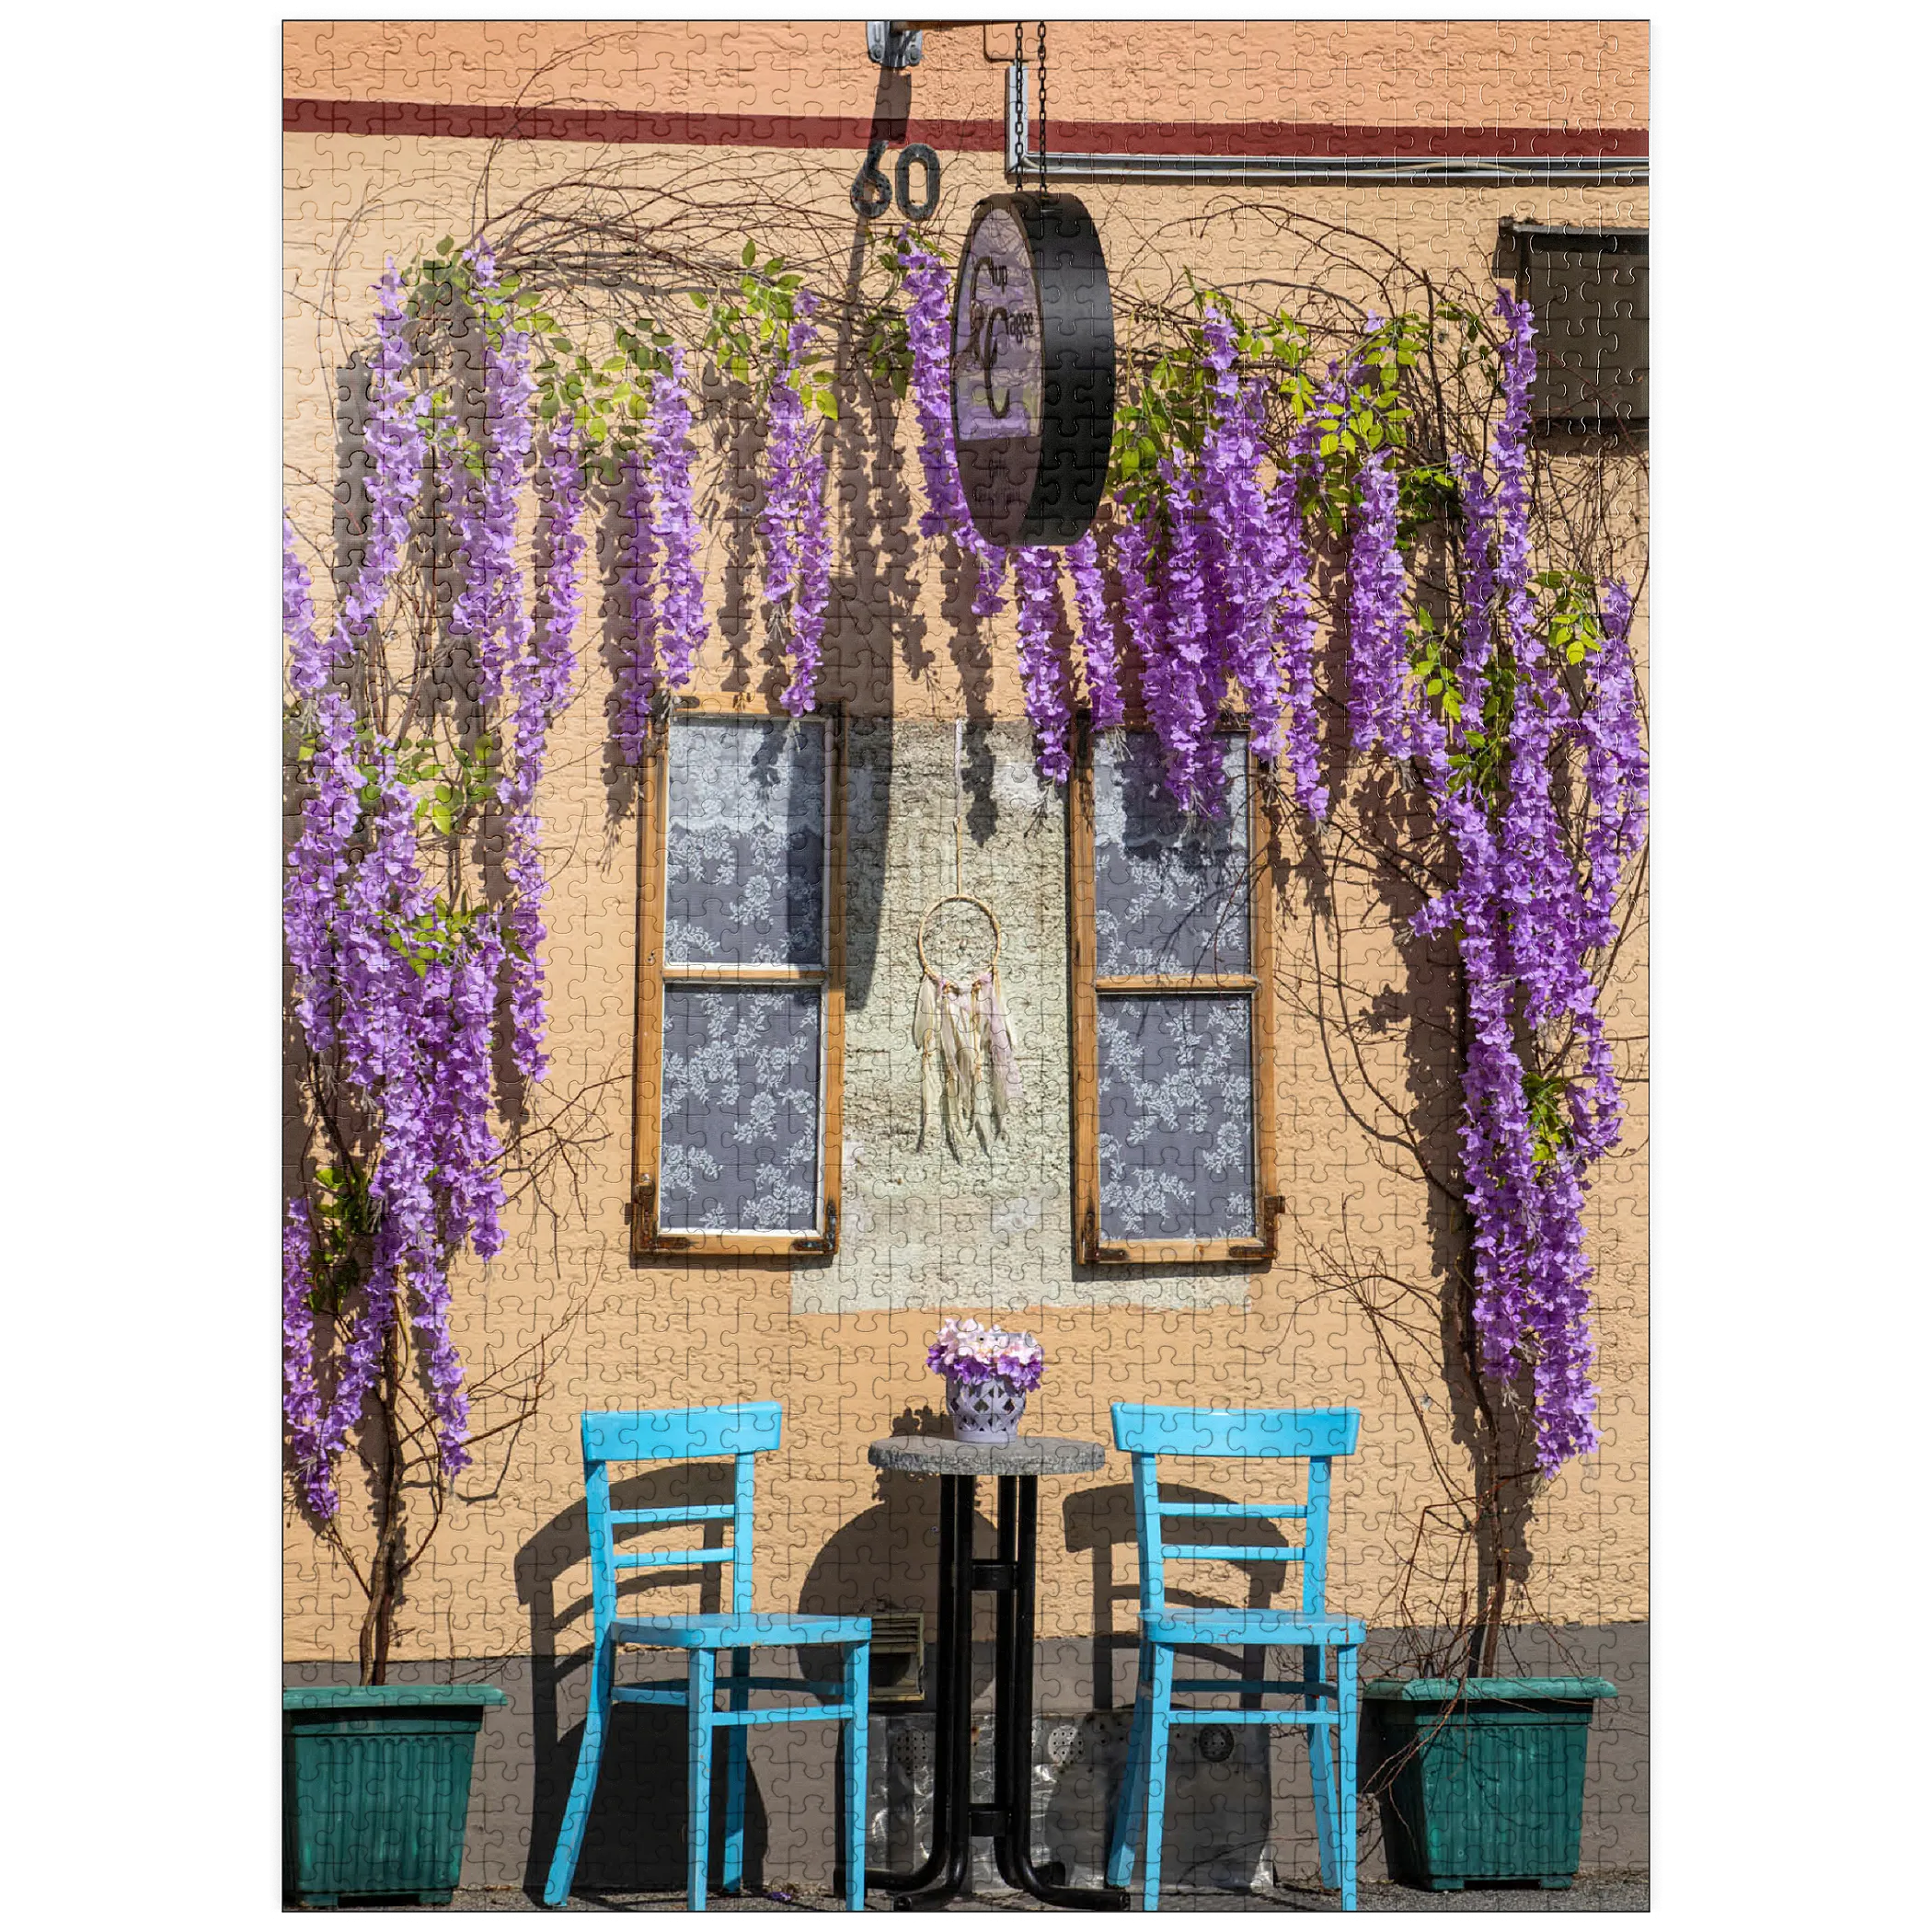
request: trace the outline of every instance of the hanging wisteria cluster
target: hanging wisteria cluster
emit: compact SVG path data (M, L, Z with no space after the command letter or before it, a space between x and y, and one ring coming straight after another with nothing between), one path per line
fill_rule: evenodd
M1503 295L1502 409L1484 464L1458 456L1452 466L1462 513L1465 615L1453 671L1432 657L1418 669L1417 595L1400 538L1400 477L1392 437L1355 453L1347 528L1346 688L1336 742L1320 743L1316 702L1317 607L1310 522L1348 421L1384 390L1379 363L1358 351L1312 385L1284 449L1266 452L1267 379L1239 373L1236 328L1211 300L1199 329L1206 390L1200 435L1160 453L1141 514L1082 540L1067 550L1086 698L1096 730L1125 719L1123 662L1137 670L1142 713L1161 744L1166 786L1186 810L1217 815L1225 769L1211 742L1230 701L1244 712L1255 757L1278 768L1298 806L1319 822L1331 803L1322 769L1380 753L1400 761L1426 793L1453 857L1455 882L1415 923L1424 933L1454 929L1468 990L1470 1026L1462 1139L1475 1271L1474 1311L1487 1374L1504 1381L1525 1368L1534 1379L1538 1464L1546 1476L1596 1444L1583 1204L1589 1169L1616 1142L1622 1108L1591 973L1592 958L1615 938L1614 906L1644 829L1647 781L1628 644L1629 594L1620 582L1603 585L1584 696L1576 702L1540 630L1532 591L1527 449L1535 327L1526 305ZM931 252L903 239L912 377L927 500L920 529L982 557L958 483L949 404L948 277ZM1076 683L1058 589L1059 551L1017 547L1018 666L1041 776L1066 779ZM1573 860L1553 794L1557 770L1579 752L1588 802L1580 861ZM1578 1077L1548 1075L1574 1039L1581 1046Z
M650 374L644 446L621 454L615 493L616 586L622 633L612 702L612 735L624 764L634 765L640 759L658 693L682 691L689 683L709 627L703 595L702 534L695 505L692 420L683 351L673 346L668 352L668 366Z
M443 1468L467 1465L468 1397L450 1328L449 1266L466 1246L487 1260L503 1243L494 1052L500 1044L526 1081L546 1072L542 827L534 807L552 724L574 696L573 637L582 604L584 472L574 424L554 425L535 454L542 517L534 611L518 558L518 507L534 442L529 332L510 319L482 334L479 441L474 446L433 409L394 264L382 278L369 374L366 533L359 562L327 637L317 635L310 586L288 518L283 523L283 621L305 799L285 880L283 925L324 1147L310 1189L288 1202L283 1242L284 1398L297 1489L308 1508L327 1519L339 1508L335 1467L374 1386L398 1320L413 1321ZM384 623L416 546L433 556L435 523L446 524L462 572L436 651L417 662L401 727L385 732L371 696L395 676L398 625ZM477 900L453 883L451 849L471 786L503 830L504 857L498 892ZM474 676L473 753L434 754L427 679L463 660ZM491 256L481 248L466 260L477 316L501 306Z
M814 349L816 298L808 291L799 292L784 331L769 389L764 510L758 525L765 557L761 587L767 621L776 627L791 673L780 701L795 719L815 706L824 625L830 592L831 549L826 509L827 457L812 434L802 396L792 379Z
M1534 1377L1538 1464L1546 1475L1597 1444L1583 1201L1589 1168L1616 1144L1623 1109L1590 968L1592 954L1616 938L1613 907L1646 824L1648 779L1628 641L1630 595L1620 581L1601 588L1601 638L1588 665L1589 695L1576 701L1536 618L1531 591L1528 463L1529 397L1536 362L1530 306L1500 293L1498 308L1506 327L1502 412L1489 444L1494 485L1461 465L1466 604L1455 705L1438 716L1411 686L1399 702L1399 738L1420 769L1456 860L1455 882L1414 921L1419 932L1455 929L1470 1005L1463 1134L1465 1188L1474 1232L1475 1313L1486 1373L1501 1378L1526 1366ZM1572 856L1552 790L1558 762L1581 750L1586 811L1580 864ZM1547 1043L1558 1053L1572 1033L1582 1047L1580 1078L1539 1082L1530 1056ZM1478 783L1477 753L1490 735L1501 739L1493 785ZM1499 652L1512 673L1506 703L1495 674ZM1563 1119L1534 1105L1544 1093L1560 1105Z

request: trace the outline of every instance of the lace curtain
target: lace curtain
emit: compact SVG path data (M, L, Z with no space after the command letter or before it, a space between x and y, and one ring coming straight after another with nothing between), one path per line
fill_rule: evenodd
M1254 1110L1249 993L1108 991L1106 979L1124 976L1245 974L1250 970L1247 761L1241 739L1221 740L1227 781L1222 818L1189 817L1174 805L1159 781L1160 748L1152 734L1133 732L1098 740L1094 752L1096 953L1098 979L1097 1045L1100 1219L1103 1238L1120 1241L1188 1241L1251 1238L1255 1236Z
M825 964L826 731L816 720L677 719L670 730L659 1225L668 1232L813 1232L818 1223L823 983L762 985L672 977L680 964L822 966Z

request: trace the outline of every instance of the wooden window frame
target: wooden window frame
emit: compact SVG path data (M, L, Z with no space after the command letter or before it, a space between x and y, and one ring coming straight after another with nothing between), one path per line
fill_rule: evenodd
M1073 1041L1073 1217L1076 1260L1085 1265L1234 1263L1271 1265L1277 1254L1276 1223L1284 1202L1271 1190L1274 1183L1274 1010L1272 959L1271 868L1267 820L1252 752L1247 753L1248 972L1099 975L1098 962L1092 733L1082 717L1068 794L1069 951ZM1195 1240L1104 1240L1101 1236L1098 1138L1098 1007L1102 994L1240 994L1248 996L1256 1236ZM1245 735L1245 727L1222 724L1216 735Z
M652 721L638 772L638 873L631 1189L627 1211L633 1262L671 1255L711 1255L765 1259L834 1255L838 1247L845 1029L845 737L842 707L823 706L805 717L821 721L826 735L827 830L823 891L824 964L822 968L730 963L667 965L663 958L667 881L669 735L676 720L718 717L788 721L788 713L742 693L681 696L670 716ZM661 1231L659 1226L664 1005L667 983L708 983L737 985L821 985L823 991L821 1035L818 1220L815 1233Z

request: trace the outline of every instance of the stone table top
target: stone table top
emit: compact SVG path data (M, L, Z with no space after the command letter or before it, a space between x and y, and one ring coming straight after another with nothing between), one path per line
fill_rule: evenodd
M867 1453L869 1463L882 1469L924 1476L1031 1476L1089 1473L1105 1466L1105 1445L1087 1440L1024 1435L1006 1443L972 1443L930 1436L892 1436L871 1443Z

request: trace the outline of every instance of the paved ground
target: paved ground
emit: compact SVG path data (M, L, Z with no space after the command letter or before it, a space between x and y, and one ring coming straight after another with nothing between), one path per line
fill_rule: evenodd
M1363 1884L1358 1908L1366 1912L1588 1912L1646 1913L1650 1908L1648 1877L1640 1874L1593 1874L1565 1891L1495 1886L1454 1892L1430 1892L1383 1883ZM1318 1891L1281 1888L1259 1893L1202 1892L1165 1894L1162 1903L1164 1911L1264 1912L1322 1912L1339 1910L1337 1896ZM725 1912L837 1911L841 1903L822 1892L802 1891L731 1899L713 1893L707 1909ZM573 1896L566 1909L578 1912L610 1911L683 1912L684 1893L650 1892ZM519 1890L468 1888L459 1891L448 1910L519 1912L541 1910L533 1899ZM1040 1911L1048 1909L1018 1893L991 1892L948 1907L951 1911ZM890 1909L887 1895L875 1893L868 1902L871 1911ZM369 1909L420 1910L409 1905Z

